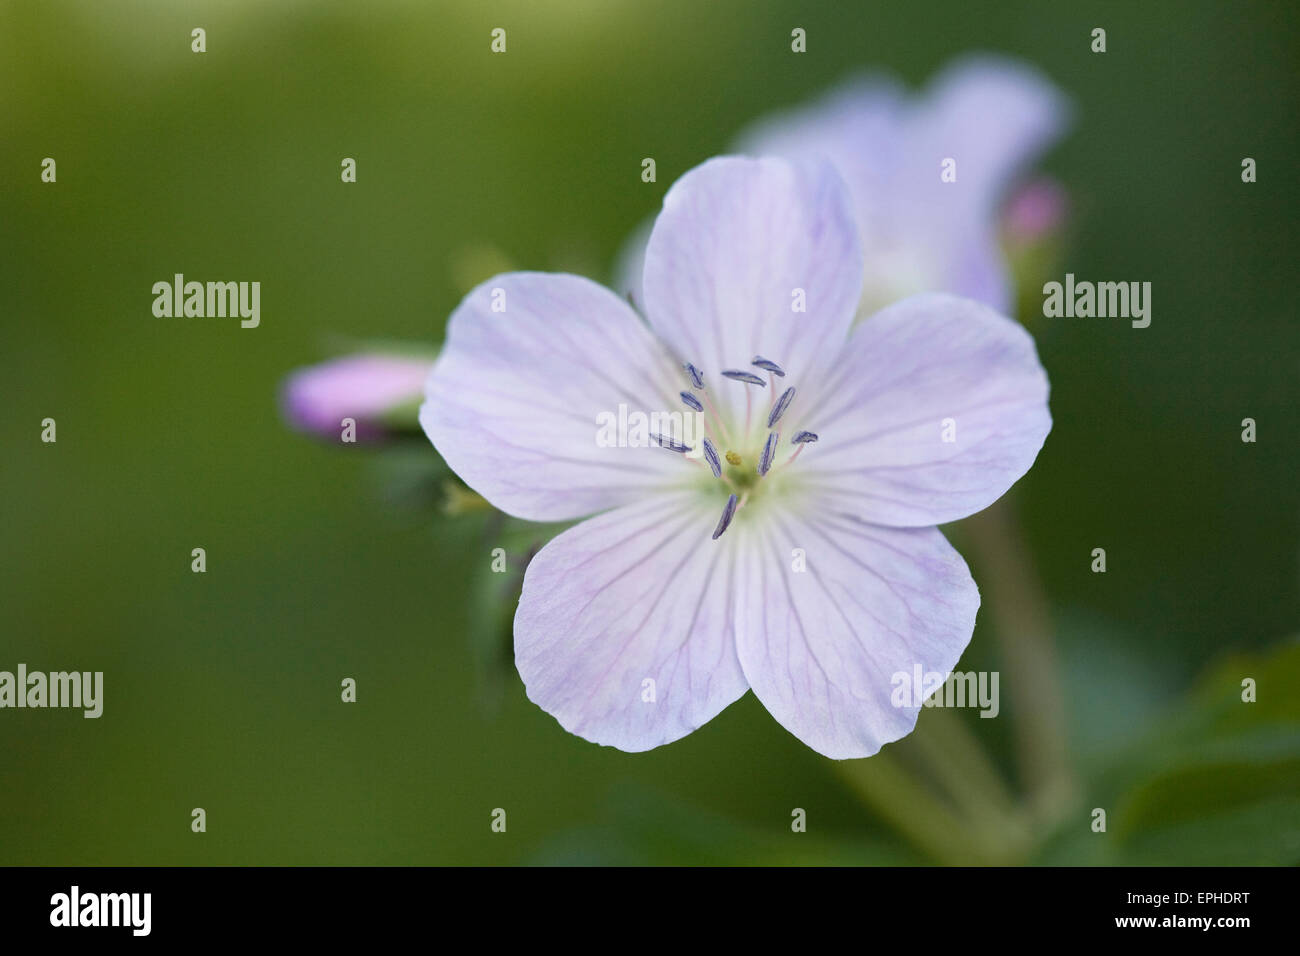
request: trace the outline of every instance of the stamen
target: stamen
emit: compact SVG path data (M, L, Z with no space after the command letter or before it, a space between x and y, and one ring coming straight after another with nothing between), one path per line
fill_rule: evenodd
M740 455L733 451L726 451L725 456L728 463L733 466L740 466L743 460Z
M703 412L704 406L694 395L687 391L682 391L680 394L683 403L696 412Z
M713 424L717 431L716 438L725 443L730 443L730 428L726 424L710 399L706 389L702 393L702 399L708 416L712 418ZM706 427L708 422L706 417Z
M793 386L785 390L776 402L769 415L767 423L769 429L774 427L790 403L795 394L796 389Z
M795 433L791 440L791 444L797 446L794 452L780 467L782 468L787 467L795 461L803 451L807 445L818 441L818 434L802 430Z
M716 540L727 530L734 516L736 510L738 499L737 494L731 494L716 528L711 537Z
M721 464L716 450L710 439L706 438L703 441L703 454L713 472L715 477L721 477Z
M766 382L760 377L752 373L742 370L730 369L732 370L723 370L721 374L725 377L748 384L757 385L761 387L765 386Z
M675 452L684 453L690 451L690 446L656 433L651 436L656 443L662 447Z
M689 362L684 364L684 368L691 378L693 387L700 389L705 388L700 370Z
M775 363L760 356L755 356L751 363L753 365L764 370L772 373L779 377L784 377L785 373L780 366Z
M779 432L770 432L763 450L759 465L759 476L766 475L771 466L779 439Z

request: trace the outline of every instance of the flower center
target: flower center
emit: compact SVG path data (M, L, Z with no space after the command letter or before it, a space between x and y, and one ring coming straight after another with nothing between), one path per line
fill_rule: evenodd
M691 389L680 392L680 398L687 407L704 416L705 434L699 444L700 458L712 474L712 480L722 481L730 494L712 538L717 539L726 531L739 511L751 504L773 483L777 474L797 458L805 445L818 441L818 435L809 431L795 431L786 443L795 449L783 462L776 461L782 449L779 425L797 392L793 386L777 391L777 378L785 378L785 371L775 362L756 355L750 365L768 373L766 380L756 373L741 369L726 369L721 372L722 377L746 387L746 412L743 432L723 419L715 404L709 400L703 374L694 364L684 364ZM761 445L750 447L754 414L754 389L767 389L771 397L765 414L766 436ZM656 434L655 439L660 446L684 455L695 450L694 446Z
M751 491L755 489L763 477L758 472L756 462L748 462L738 454L729 451L725 456L729 464L724 470L723 478L730 486L739 491Z

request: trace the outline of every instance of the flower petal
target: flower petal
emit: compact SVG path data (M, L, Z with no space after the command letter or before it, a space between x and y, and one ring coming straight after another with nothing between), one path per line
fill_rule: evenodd
M1069 104L1049 79L1033 68L1010 58L976 54L959 60L934 79L924 94L910 99L892 79L877 75L858 76L810 105L774 116L753 127L740 139L744 152L800 159L826 155L844 177L852 197L867 264L860 319L910 293L944 290L980 300L1004 312L1011 308L1010 284L999 248L996 208L1011 180L1059 137L1069 122ZM944 181L942 162L955 160L956 181Z
M914 156L931 158L925 179L933 195L943 197L942 204L967 206L971 216L990 222L1012 178L1062 134L1069 121L1070 105L1054 84L1037 69L1011 59L987 55L975 55L956 61L930 83L923 101L910 117L908 134ZM940 183L937 173L939 160L947 156L957 160L958 175L955 184Z
M902 529L872 526L849 516L826 511L795 519L776 516L754 527L746 541L747 552L758 556L740 563L738 652L745 675L759 700L785 728L813 749L835 760L869 756L913 730L920 707L910 699L894 704L895 674L913 675L914 668L946 675L957 663L973 632L980 595L963 560L936 528ZM796 571L790 555L801 548L807 570Z
M1068 122L1069 105L1057 88L1035 68L1007 58L979 54L957 61L931 82L924 97L909 114L903 134L908 160L900 170L898 194L907 197L906 213L914 240L930 250L946 281L928 287L933 291L949 291L982 301L1001 311L1011 311L1011 285L999 248L997 209L1013 179L1063 133ZM955 181L947 181L939 175L942 163L953 160Z
M678 375L650 331L622 299L585 278L559 274L511 273L488 280L467 295L449 321L446 344L428 379L419 419L431 441L456 473L497 508L519 517L537 521L568 520L625 503L690 472L678 455L657 447L605 447L597 441L600 415L617 416L623 404L630 413L680 412Z
M617 253L613 267L613 280L610 286L613 290L630 299L635 308L644 309L643 281L645 252L655 219L651 217L640 223L624 241Z
M894 178L901 164L907 161L901 134L906 113L907 96L904 87L891 77L881 74L860 74L811 103L764 117L741 133L736 141L744 154L778 156L797 161L809 161L823 156L830 161L843 177L854 203L862 239L881 230L881 218L893 219L898 198L893 193Z
M881 311L858 327L837 368L820 383L820 392L799 412L799 427L818 432L821 442L798 462L799 474L839 509L871 522L895 526L935 525L962 518L990 505L1030 468L1049 431L1048 382L1030 335L1018 324L971 300L935 293L914 296Z
M685 174L668 192L646 248L643 290L647 319L679 359L702 368L718 402L734 411L745 408L745 386L722 384L717 372L729 368L746 368L756 354L781 364L794 382L808 379L842 348L861 291L862 259L848 193L838 173L826 162L794 164L784 160L725 157L708 161ZM806 312L795 311L797 291L802 289Z
M515 625L516 663L530 699L557 719L565 729L588 740L632 752L647 750L680 738L708 721L748 689L735 652L733 544L724 538L713 542L709 536L722 506L711 511L700 494L665 494L587 520L550 541L533 559L527 569Z

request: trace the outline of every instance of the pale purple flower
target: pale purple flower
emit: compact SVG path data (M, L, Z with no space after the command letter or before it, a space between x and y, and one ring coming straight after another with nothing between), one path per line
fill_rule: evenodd
M432 359L393 354L368 353L345 356L297 370L288 377L282 389L281 402L283 413L291 425L299 430L338 440L346 417L355 420L357 437L362 439L379 437L387 431L388 417L396 410L419 401L432 363Z
M846 186L830 164L730 157L711 160L685 174L668 192L646 248L641 318L623 298L577 275L503 274L472 290L450 318L446 344L429 378L420 423L452 469L497 508L523 519L546 522L591 517L553 539L529 563L515 620L515 660L529 697L574 734L628 751L643 751L683 737L751 689L774 717L807 745L834 758L865 757L913 729L918 706L893 706L891 680L899 672L952 670L972 634L980 596L965 563L935 526L982 510L1030 468L1050 428L1046 377L1025 329L980 303L943 294L922 294L887 308L851 330L863 283L863 255ZM608 447L595 441L597 417L615 409L680 410L683 389L700 399L708 429L688 455L664 446ZM795 289L805 292L806 312L792 310Z
M1039 71L1009 58L974 54L958 60L933 79L923 93L912 95L892 77L872 74L855 78L810 104L765 118L739 136L736 151L754 155L773 155L799 160L823 157L835 165L848 184L864 253L864 280L858 319L900 298L922 291L944 291L973 298L1009 314L1014 300L1009 273L999 242L1000 208L1018 174L1039 157L1064 131L1071 113L1063 95ZM639 301L640 263L646 235L634 234L619 259L619 285ZM952 159L955 181L943 182L944 161Z

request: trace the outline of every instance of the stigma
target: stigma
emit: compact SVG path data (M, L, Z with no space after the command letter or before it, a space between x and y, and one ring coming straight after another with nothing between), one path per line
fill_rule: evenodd
M778 462L782 447L782 434L778 428L789 413L798 393L794 386L787 386L777 394L776 380L786 378L786 371L779 363L756 354L749 364L754 371L743 368L723 368L718 374L724 379L746 389L744 429L738 427L740 423L724 420L715 404L708 399L705 371L690 361L680 365L686 373L685 389L678 393L682 404L703 417L706 436L695 447L665 434L652 436L658 445L708 468L710 482L717 481L727 493L721 516L711 536L715 540L722 536L775 476L799 457L807 445L817 442L819 437L815 432L801 429L790 431L785 446L793 451L784 461ZM770 395L767 411L759 413L760 435L766 432L761 443L751 433L755 395ZM766 390L756 394L753 388Z

